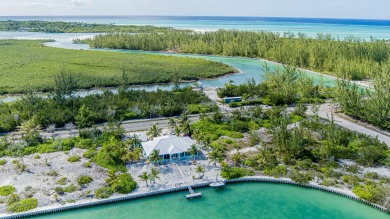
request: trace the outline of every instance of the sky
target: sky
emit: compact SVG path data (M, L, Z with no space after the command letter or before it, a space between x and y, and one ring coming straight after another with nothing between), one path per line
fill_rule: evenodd
M351 18L374 19L390 19L390 0L0 0L0 16L69 16L92 15L161 15L184 16L253 16L276 17L306 17L329 18Z

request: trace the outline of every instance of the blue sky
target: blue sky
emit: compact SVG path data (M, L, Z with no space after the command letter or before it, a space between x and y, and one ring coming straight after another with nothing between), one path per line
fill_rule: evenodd
M0 0L0 16L35 15L183 15L194 16L198 15L203 16L255 16L288 17L353 18L380 19L390 19L390 0L287 0Z

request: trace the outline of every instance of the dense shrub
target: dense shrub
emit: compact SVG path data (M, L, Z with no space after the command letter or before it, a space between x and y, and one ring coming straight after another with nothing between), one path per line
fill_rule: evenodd
M272 177L278 178L286 175L287 173L287 167L283 165L278 165L278 166L271 168L267 168L264 170L264 174L267 175L274 176Z
M7 196L15 192L15 188L13 186L7 185L8 186L4 186L0 187L0 196Z
M21 200L12 204L6 208L8 212L13 212L17 213L18 212L22 212L30 210L36 208L38 204L38 200L34 198L30 198L22 200Z
M123 142L119 141L114 138L113 137L110 141L106 142L103 146L98 152L95 158L95 162L100 166L111 169L116 170L125 170L125 167L124 162L122 159L128 152L127 148L123 145Z
M93 158L96 154L96 150L94 149L90 149L88 150L83 153L83 157L88 158L88 159Z
M114 184L118 193L125 194L129 193L136 189L137 185L137 184L131 176L131 175L127 173L122 173L124 174L120 174L117 176Z
M65 185L67 180L67 177L64 177L60 178L57 182L57 184L61 185Z
M92 168L90 167L92 166L90 162L86 162L85 164L84 162L84 167L88 168Z
M81 139L76 143L76 147L84 149L90 149L93 145L93 140L91 139Z
M296 170L292 170L289 175L290 178L295 182L301 183L305 183L305 184L309 182L313 178L310 173L311 172L301 172Z
M238 178L246 176L250 176L254 175L254 172L252 170L244 169L246 168L232 167L225 167L227 168L223 168L221 172L221 176L226 179L231 179Z
M20 199L20 198L17 194L13 193L14 194L10 194L7 198L7 203L6 201L7 206L9 206L21 200Z
M71 163L75 162L79 162L81 158L77 155L73 155L73 156L68 157L67 161L69 162L73 162Z
M353 193L354 193L361 198L371 202L377 202L382 200L383 196L383 192L381 188L373 183L367 183L369 184L358 185L353 188Z
M72 184L66 187L63 188L64 192L71 193L76 191L77 189L78 188L74 185Z
M89 176L82 175L84 176L80 176L77 178L77 182L79 186L83 186L87 184L88 184L94 180Z
M107 187L102 187L98 189L95 192L95 198L102 199L108 198L113 194L113 190L111 188Z
M55 190L56 193L60 195L64 194L65 192L63 188L61 187L56 187Z
M0 166L5 165L7 162L5 159L0 159Z
M342 178L343 182L344 182L349 185L353 187L359 184L361 180L358 176L354 175L344 175Z

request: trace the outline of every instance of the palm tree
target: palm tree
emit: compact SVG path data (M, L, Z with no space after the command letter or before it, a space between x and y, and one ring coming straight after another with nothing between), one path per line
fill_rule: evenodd
M242 163L243 157L244 156L240 153L238 152L232 155L232 159L234 162L236 166L238 166Z
M198 153L198 149L196 145L194 144L192 145L191 146L188 150L187 152L188 152L193 156L194 160L194 162L195 162L197 151Z
M157 161L161 160L161 156L160 158L159 153L161 151L154 149L149 156L149 161L153 163L155 162L159 162Z
M204 145L207 152L208 153L209 153L210 145L210 144L212 140L210 135L208 134L209 135L205 135L202 139L202 141Z
M174 129L175 133L176 136L180 136L181 134L181 130L179 126L175 126L175 131Z
M204 170L203 166L199 165L196 167L196 171L199 175L199 178L201 178L202 174L203 176Z
M149 174L148 176L147 172L143 172L140 176L139 174L139 178L143 181L145 181L147 187L149 187L148 182L149 178Z
M223 155L220 149L214 149L209 153L209 157L207 157L211 160L210 163L213 162L215 163L212 165L216 166L216 163L222 161L223 159Z
M133 150L141 145L141 141L137 135L135 134L134 133L128 141L129 144L131 149Z
M150 139L152 139L161 135L162 133L162 128L158 127L157 124L155 124L151 127L150 128L146 134L147 134Z
M154 182L152 183L155 183L155 179L161 179L157 176L161 173L160 172L157 168L152 168L151 171L150 175L148 176L150 176L150 180Z
M182 124L189 121L189 118L187 113L185 112L181 114L180 119L180 123Z
M168 122L168 127L171 133L175 131L176 125L176 120L174 118L170 118Z
M189 122L187 121L181 124L181 130L183 134L183 135L191 137L191 127Z

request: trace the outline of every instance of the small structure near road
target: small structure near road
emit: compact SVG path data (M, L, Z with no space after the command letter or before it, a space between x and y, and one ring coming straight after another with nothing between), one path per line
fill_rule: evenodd
M242 97L224 97L223 100L224 103L227 104L231 103L232 102L242 102Z

